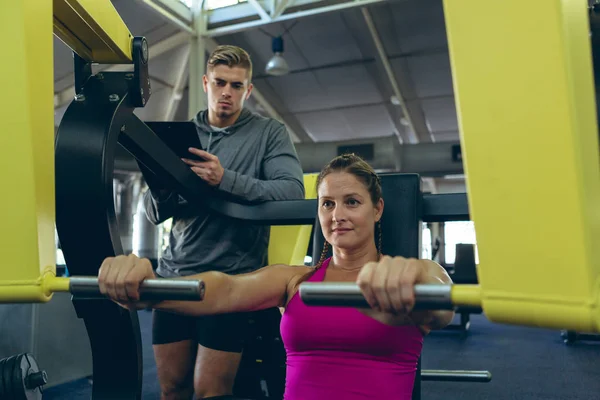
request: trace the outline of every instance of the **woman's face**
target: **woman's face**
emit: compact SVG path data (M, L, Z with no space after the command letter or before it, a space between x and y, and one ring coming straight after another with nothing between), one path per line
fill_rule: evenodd
M374 205L366 186L353 175L346 172L334 172L325 177L318 188L319 206L318 215L324 237L332 245L347 250L359 248L374 242L374 225L380 220L383 209L383 200L381 199Z

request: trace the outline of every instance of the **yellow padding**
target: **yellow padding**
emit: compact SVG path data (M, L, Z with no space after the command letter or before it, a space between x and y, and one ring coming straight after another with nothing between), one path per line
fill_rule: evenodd
M19 303L46 302L50 300L54 292L70 292L70 279L63 277L57 277L50 271L34 280L5 280L0 282L0 303Z
M478 0L444 0L444 6L471 216L475 224L481 265L478 271L485 314L491 321L514 324L595 332L600 331L599 291L600 281L600 160L587 2L566 0L505 0L491 3Z
M310 236L312 228L309 224L302 226L275 226L271 227L269 248L268 250L269 264L304 265L304 261L311 238ZM315 199L317 196L316 185L316 181L318 174L304 174L305 195L305 199Z
M35 0L4 1L0 13L0 40L5 58L0 64L0 87L4 88L0 99L0 119L2 126L0 137L0 180L3 189L0 198L0 218L2 229L0 233L1 260L0 265L0 286L9 281L36 282L46 271L54 275L56 251L54 230L55 212L54 173L54 142L53 71L52 2ZM32 285L31 290L40 292L30 296L44 301L40 286ZM9 289L3 288L0 297L10 296Z

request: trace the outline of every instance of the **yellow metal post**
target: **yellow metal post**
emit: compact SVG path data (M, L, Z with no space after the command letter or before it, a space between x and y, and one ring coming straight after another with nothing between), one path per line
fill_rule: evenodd
M599 291L600 253L600 161L589 31L586 0L506 0L490 3L473 0L445 0L444 5L471 214L476 228L481 265L479 271L483 307L488 319L497 322L593 332L600 331Z
M52 66L53 53L52 30L52 2L33 0L7 1L0 12L0 38L3 54L7 55L0 64L0 86L4 89L0 101L0 119L2 126L0 137L0 179L3 189L0 199L0 208L2 229L0 233L0 247L2 251L2 259L0 263L0 302L10 302L12 297L19 301L48 301L48 295L42 288L42 275L54 276L56 252L54 230L55 211L54 202L54 182L53 77Z
M269 262L271 264L304 265L304 260L311 238L310 236L312 228L309 224L301 226L273 226L270 231L270 240L268 252ZM319 174L304 174L305 195L305 199L314 199L317 197L316 184L316 180Z
M127 64L132 62L132 36L129 30L112 4L109 0L53 0L53 15L54 33L79 56L88 61L109 64Z

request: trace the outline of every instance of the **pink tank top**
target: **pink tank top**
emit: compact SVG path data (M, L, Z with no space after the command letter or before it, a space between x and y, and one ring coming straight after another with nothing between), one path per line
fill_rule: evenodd
M288 304L281 321L281 335L287 354L287 363L285 400L353 400L362 399L411 400L417 365L423 342L423 334L417 326L388 326L363 314L355 308L305 306L297 292ZM307 281L323 281L329 259Z

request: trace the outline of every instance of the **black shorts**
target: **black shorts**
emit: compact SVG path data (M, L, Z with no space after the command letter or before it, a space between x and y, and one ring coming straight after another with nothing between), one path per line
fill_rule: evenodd
M260 334L259 331L264 331L274 335L279 335L279 323L282 315L277 307L261 311L193 317L153 309L152 345L172 343L185 340L193 340L205 347L216 350L240 353L248 340Z

